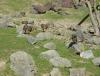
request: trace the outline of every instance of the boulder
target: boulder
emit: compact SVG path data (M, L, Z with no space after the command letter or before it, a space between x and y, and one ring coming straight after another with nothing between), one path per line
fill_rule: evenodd
M48 42L50 43L45 44L43 47L50 50L55 50L56 49L56 45L52 42Z
M81 52L80 57L87 59L94 58L94 56L92 50L88 50L88 51Z
M6 67L6 62L2 61L0 61L0 71L3 71Z
M9 26L13 26L13 24L11 24L11 20L12 18L10 16L6 15L7 16L3 16L0 20L0 28L7 28Z
M55 67L71 67L72 63L71 65L71 61L65 58L59 57L55 57L49 60L49 62Z
M76 54L79 53L83 52L82 51L79 45L80 44L73 44L72 48L73 48Z
M82 32L81 28L78 28L76 32L77 39L80 43L81 42L84 40L83 30Z
M60 70L57 68L52 68L54 69L50 72L50 76L62 76Z
M43 58L47 59L48 60L52 59L56 57L59 57L59 55L57 51L55 50L49 50L45 52L43 52L39 55Z
M74 68L70 69L70 76L86 76L86 72L85 68Z
M42 5L32 5L32 12L35 14L42 14L46 13L46 8Z
M50 74L48 73L44 74L41 76L50 76Z
M53 38L53 34L49 32L41 32L37 34L36 37L38 40L49 40Z
M92 36L88 33L84 33L85 42L91 44L93 44L93 40Z
M35 37L31 36L26 35L28 36L26 36L28 42L31 44L33 44L37 43L37 39Z
M37 73L37 69L35 63L33 59L30 55L25 52L21 51L20 51L13 53L10 57L11 65L11 69L19 76L36 76Z
M99 66L100 66L100 57L96 57L98 58L94 58L92 61L94 65Z
M94 37L96 36L92 37L93 39L94 44L96 45L100 45L100 38L98 37Z
M16 24L12 23L14 22L9 22L7 26L12 28L16 28Z
M23 29L24 25L20 25L22 26L16 26L16 31L19 35L22 34L23 34Z

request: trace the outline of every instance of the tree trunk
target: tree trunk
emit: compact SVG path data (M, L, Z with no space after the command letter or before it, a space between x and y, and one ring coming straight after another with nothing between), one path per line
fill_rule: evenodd
M99 36L100 31L99 30L97 20L95 19L92 7L90 1L86 0L86 3L89 9L90 15L91 20L95 31L95 35L98 36Z
M96 17L98 23L98 27L100 27L100 17L99 13L96 8L97 7L96 2L96 0L94 0L94 9Z

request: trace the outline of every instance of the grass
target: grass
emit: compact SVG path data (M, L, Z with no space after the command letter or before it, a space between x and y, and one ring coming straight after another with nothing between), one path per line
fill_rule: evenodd
M10 13L19 11L23 11L27 10L28 11L27 9L30 7L31 7L32 4L32 0L27 0L29 1L25 0L0 0L0 12L3 13L7 14Z
M39 74L38 72L38 76L40 76L45 73L47 73L51 71L53 67L52 66L47 60L43 59L41 59L39 55L40 55L40 53L45 51L48 49L43 48L43 46L42 45L48 42L53 41L57 46L57 50L61 57L64 57L70 59L72 63L72 67L76 68L81 67L79 68L84 67L85 67L88 72L93 74L90 76L100 76L100 68L99 68L92 64L94 63L90 62L92 61L90 60L83 59L78 56L75 55L71 49L67 49L64 44L63 41L55 40L56 39L51 40L41 41L39 42L35 45L31 45L25 40L27 39L22 38L18 38L16 37L16 33L15 29L8 28L10 29L0 29L0 60L8 61L7 62L6 69L2 72L0 72L0 76L16 76L14 72L10 69L10 63L9 58L11 54L17 51L24 51L28 53L32 56L35 61L38 68ZM69 76L69 69L67 68L60 68L61 71L63 75L61 76ZM99 51L100 49L93 51L95 55L96 56L100 56L100 51ZM82 61L87 63L84 64L79 62ZM39 47L40 48L35 48L35 47Z

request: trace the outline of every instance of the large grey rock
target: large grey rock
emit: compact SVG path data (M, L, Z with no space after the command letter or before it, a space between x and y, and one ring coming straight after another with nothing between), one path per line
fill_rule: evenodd
M85 68L74 68L70 69L70 76L86 76L86 72Z
M90 34L84 34L85 41L90 44L100 45L100 38L95 36L91 36Z
M85 42L91 44L93 44L93 40L92 36L88 33L84 33Z
M12 28L16 28L16 24L12 23L14 22L9 22L7 25L7 26Z
M91 61L95 64L93 65L100 66L100 57L96 57L98 58L95 58Z
M96 45L100 45L100 37L94 37L96 36L92 37L93 39L94 44Z
M71 61L65 58L60 57L56 57L49 60L49 62L55 67L71 67L72 63L71 65Z
M28 36L26 36L28 42L31 44L33 44L37 43L37 39L35 37L31 36L26 35Z
M11 19L13 19L9 16L6 15L4 16L0 19L0 28L8 28L6 27L13 25L11 23Z
M46 8L42 5L32 5L32 13L37 14L42 14L46 13Z
M79 44L75 44L71 47L74 49L75 53L79 53L82 52L82 51Z
M5 70L6 66L6 62L2 61L0 61L0 71L1 71Z
M35 63L30 55L25 52L21 51L17 51L19 52L13 53L10 57L11 65L11 69L19 76L36 76L37 72L37 69Z
M49 50L45 52L43 52L39 55L43 58L48 59L46 60L52 59L56 57L59 57L59 55L56 50Z
M87 59L94 58L94 54L93 54L92 50L88 50L88 51L81 52L80 57Z
M55 50L56 49L56 45L52 42L48 42L50 43L46 43L43 47L50 50Z
M53 34L49 32L42 32L38 34L37 33L36 38L39 40L49 40L53 38Z
M84 36L82 31L81 28L78 28L76 32L77 40L79 41L83 41L84 40Z
M60 70L57 68L52 68L54 69L50 72L50 76L62 76Z

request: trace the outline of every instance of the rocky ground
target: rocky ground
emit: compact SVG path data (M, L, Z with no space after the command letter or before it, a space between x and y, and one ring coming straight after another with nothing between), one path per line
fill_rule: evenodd
M83 10L85 8L77 9L79 10L71 9L66 9L68 15L60 15L55 12L51 11L46 12L48 13L37 15L39 14L33 14L29 11L25 11L25 15L21 12L23 11L18 12L18 11L15 14L15 10L20 10L25 6L25 4L31 3L31 0L22 5L21 4L25 1L23 0L18 4L19 6L17 7L23 7L20 9L16 8L16 6L13 7L11 6L14 5L13 1L9 3L10 0L9 0L7 5L5 5L6 1L1 1L0 10L1 8L0 15L0 76L100 76L100 46L100 38L98 37L92 36L92 38L89 34L85 33L91 26L92 25L89 19L81 25L81 28L80 28L88 42L83 42L73 46L73 48L68 48L68 46L71 41L71 36L74 32L69 29L77 28L74 26L76 26L83 16L85 16L87 9ZM24 22L22 21L28 21L28 25L33 27L33 29L30 34L23 34L23 30ZM11 13L8 13L10 8L12 7L13 11L11 9ZM6 6L6 7L9 6L8 9L2 10ZM78 32L79 39L81 39L80 36L80 32ZM80 55L76 55L76 52L80 52ZM18 1L16 0L16 2L20 2ZM40 0L37 1L41 2ZM43 26L40 25L43 24Z

